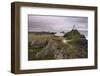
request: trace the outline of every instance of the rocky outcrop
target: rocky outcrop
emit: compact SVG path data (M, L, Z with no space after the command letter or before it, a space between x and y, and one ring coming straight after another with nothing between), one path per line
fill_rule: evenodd
M87 58L88 56L88 42L84 35L82 35L77 31L79 30L73 30L67 33L62 37L59 37L53 36L49 39L43 39L45 40L41 39L37 40L36 38L36 40L32 40L30 43L30 47L29 48L31 47L31 51L29 51L29 60L41 60L56 59L67 59L82 58ZM66 40L64 43L63 40Z

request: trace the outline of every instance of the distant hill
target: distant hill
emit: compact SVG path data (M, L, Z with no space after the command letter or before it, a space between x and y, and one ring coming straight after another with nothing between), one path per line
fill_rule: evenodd
M46 34L55 34L55 32L48 32L42 31L40 32L30 32L28 33L33 33L37 35Z

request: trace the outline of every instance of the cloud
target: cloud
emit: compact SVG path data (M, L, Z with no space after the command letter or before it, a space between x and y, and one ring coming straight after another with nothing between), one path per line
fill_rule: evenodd
M88 18L86 17L79 17L65 16L51 16L37 15L29 15L28 18L28 27L29 29L27 30L32 31L52 31L50 32L54 31L57 32L64 31L72 29L72 28L74 24L77 29L86 29L87 31L88 27Z

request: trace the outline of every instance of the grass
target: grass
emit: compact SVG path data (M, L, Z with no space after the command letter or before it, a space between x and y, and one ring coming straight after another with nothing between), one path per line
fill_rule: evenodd
M61 52L62 55L64 55L63 59L67 59L80 58L85 58L89 57L87 56L88 54L87 47L83 46L85 45L81 39L78 39L74 40L76 39L71 39L64 43L62 40L67 38L61 37L59 35L59 37L52 34L36 34L31 32L31 34L29 31L28 36L28 43L29 41L28 46L29 44L28 49L28 60L44 60L57 59L53 56L58 52L59 53ZM39 57L35 56L39 53L41 53ZM45 54L47 51L48 53L46 56ZM32 45L32 41L33 43L35 45ZM75 35L76 37L78 36L76 35ZM44 53L42 53L43 51ZM42 54L42 57L41 55Z
M47 34L37 35L33 33L28 33L29 35L28 36L28 40L29 42L33 40L46 40L50 39L54 37L57 38L57 37L51 34Z
M46 45L42 46L43 47L33 48L31 45L30 47L31 42L35 40L36 42L37 40L37 44L39 41L42 45L42 43L47 43L45 42L51 40L49 39L58 40L62 40L56 36L52 34L47 34L37 35L31 32L32 33L28 33L28 40L29 44L27 45L29 45L28 50L28 60L42 60L42 58L36 58L35 55L43 49ZM52 57L50 54L48 54L45 59L49 60L47 59L53 59L53 55Z

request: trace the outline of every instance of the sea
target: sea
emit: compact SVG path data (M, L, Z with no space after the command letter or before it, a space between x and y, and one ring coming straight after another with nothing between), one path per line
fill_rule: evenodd
M85 35L86 39L88 39L88 30L78 30L81 34ZM63 36L64 34L60 32L58 32L54 35L59 36ZM66 33L70 31L68 29Z

